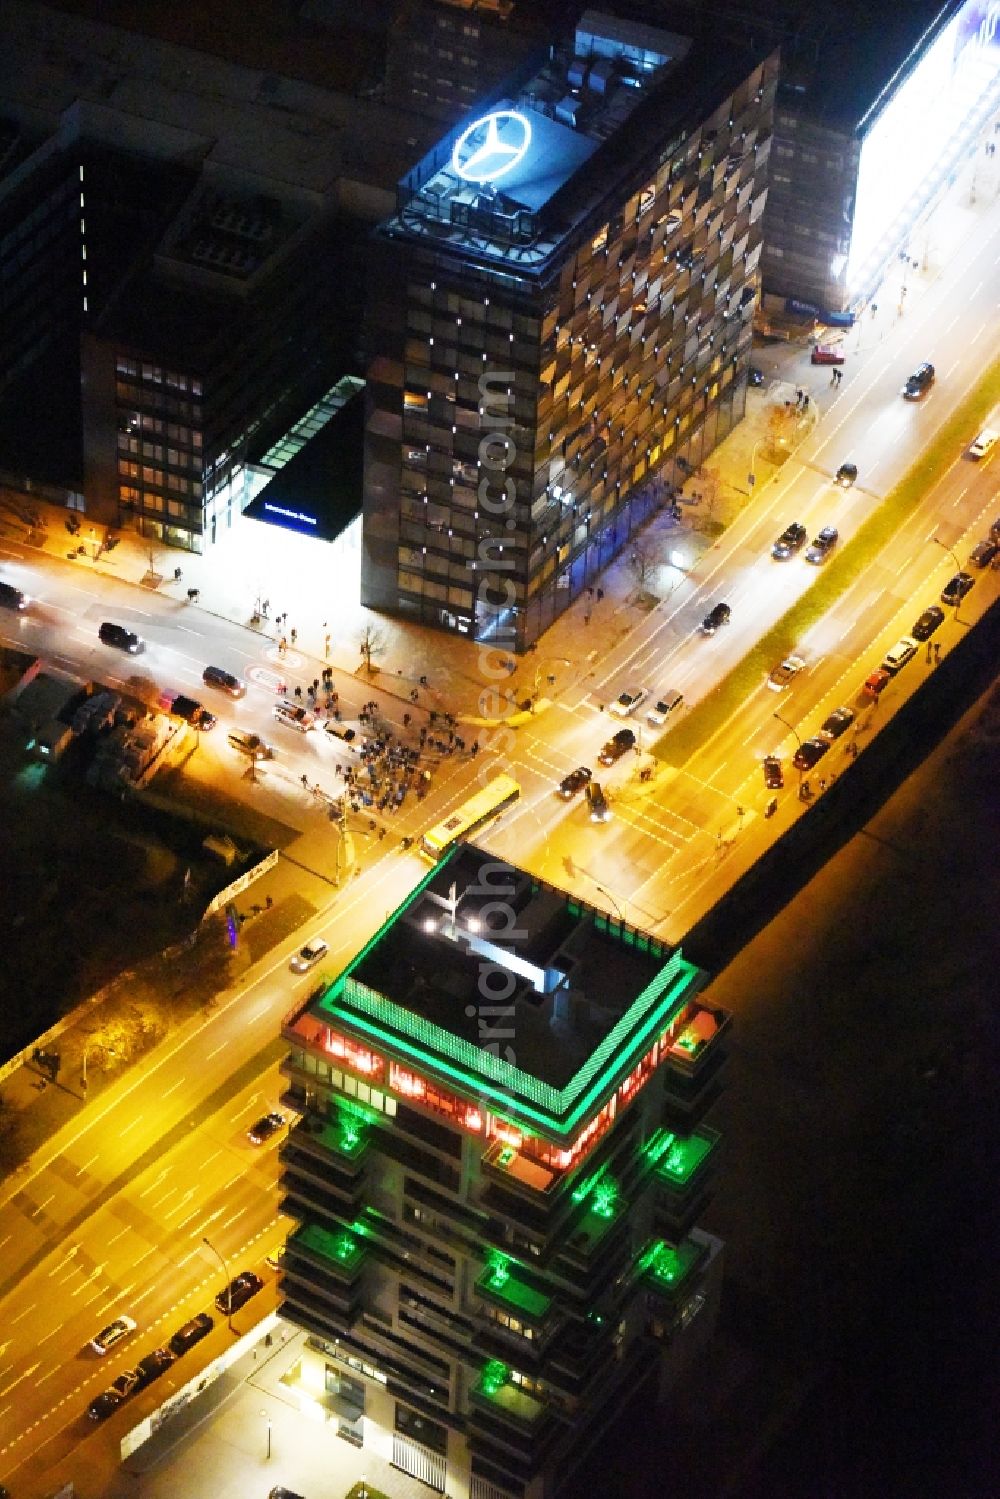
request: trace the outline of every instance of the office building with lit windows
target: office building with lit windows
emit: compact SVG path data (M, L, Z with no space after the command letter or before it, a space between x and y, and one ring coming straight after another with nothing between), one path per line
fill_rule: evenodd
M721 1278L722 1242L699 1229L720 1140L703 1118L721 1086L727 1016L699 998L706 975L653 938L468 845L457 845L424 879L342 974L286 1017L285 1102L301 1115L282 1147L282 1210L298 1221L284 1251L281 1313L309 1331L300 1378L316 1407L345 1436L454 1499L540 1499L560 1491L640 1386L655 1400L668 1398L711 1331Z
M397 211L376 231L370 279L362 598L371 607L524 651L592 581L652 510L655 475L683 479L743 417L778 57L586 12L570 39L554 47L541 67L527 66L442 139L399 184Z

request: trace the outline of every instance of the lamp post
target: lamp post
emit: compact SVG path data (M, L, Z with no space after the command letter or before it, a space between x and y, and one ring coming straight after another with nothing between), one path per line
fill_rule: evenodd
M261 1409L259 1413L262 1418L266 1421L266 1460L270 1460L271 1456L271 1443L272 1427L269 1412L265 1409Z
M231 1304L232 1294L231 1281L227 1264L221 1253L207 1237L203 1236L203 1244L211 1250L220 1261L226 1278L226 1300L227 1322L229 1329L233 1332L232 1317L232 1308Z
M959 574L963 571L962 567L957 554L953 548L948 546L935 536L929 539L948 553L952 559ZM961 606L961 596L956 603L954 616L956 623L962 623L959 619L959 613Z
M802 748L802 740L796 728L791 724L778 713L774 712L772 716L794 735L799 748ZM799 767L799 793L801 798L802 779L803 771Z

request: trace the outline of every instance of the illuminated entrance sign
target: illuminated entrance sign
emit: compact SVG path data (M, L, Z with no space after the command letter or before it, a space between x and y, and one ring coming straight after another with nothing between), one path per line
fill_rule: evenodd
M505 176L521 163L531 143L532 133L530 122L522 113L511 110L499 110L479 118L465 129L455 143L452 155L452 168L462 180L482 184L496 181ZM479 140L479 135L484 129L486 138Z

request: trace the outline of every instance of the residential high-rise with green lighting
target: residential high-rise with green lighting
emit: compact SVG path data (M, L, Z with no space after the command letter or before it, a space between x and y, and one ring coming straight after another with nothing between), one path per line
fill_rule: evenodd
M482 851L461 844L436 866L343 973L285 1020L287 1102L303 1116L282 1147L284 1211L297 1220L283 1259L282 1315L309 1330L301 1382L340 1433L454 1499L536 1499L557 1493L643 1381L664 1396L711 1327L721 1272L721 1243L696 1228L717 1155L718 1137L702 1120L720 1085L726 1015L698 999L706 976L675 951Z

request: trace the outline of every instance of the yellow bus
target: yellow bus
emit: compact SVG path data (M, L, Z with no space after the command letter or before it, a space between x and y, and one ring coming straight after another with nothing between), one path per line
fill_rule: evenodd
M458 840L470 836L492 819L498 816L519 798L521 786L509 776L503 774L494 778L440 823L423 835L420 842L420 851L425 858L435 863Z

